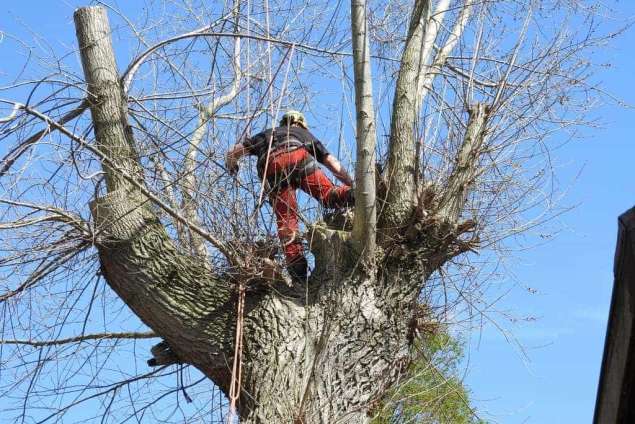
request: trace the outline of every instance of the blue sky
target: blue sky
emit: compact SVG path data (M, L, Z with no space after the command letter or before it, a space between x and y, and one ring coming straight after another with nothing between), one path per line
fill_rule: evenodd
M499 308L538 318L530 322L504 323L524 349L524 354L495 328L486 325L481 334L475 334L468 345L468 362L466 366L466 379L478 407L484 418L501 423L591 423L611 291L617 216L635 204L635 191L632 174L635 145L632 140L635 129L635 111L607 100L595 113L603 128L583 130L583 138L571 142L554 152L559 184L568 191L563 203L577 207L558 218L556 224L561 231L553 240L527 251L518 252L508 266L513 273L516 286L499 304ZM40 34L62 51L68 51L75 39L71 12L85 1L34 1L8 2L0 15L0 30L25 34L24 24ZM633 46L635 42L635 31L630 29L594 60L611 63L610 67L602 68L596 78L608 92L618 96L629 104L635 105ZM635 2L618 2L617 7L623 17L635 17ZM11 51L0 44L1 60L12 62ZM536 290L532 294L526 287Z
M618 215L635 205L635 188L633 181L635 110L608 101L593 113L600 121L602 128L583 130L584 138L570 142L552 155L558 165L557 176L562 187L570 187L563 203L577 207L558 218L557 223L561 231L553 240L533 249L517 253L512 269L519 286L500 302L499 308L513 310L537 317L536 321L508 325L521 346L525 347L526 357L498 331L490 326L485 328L479 345L476 334L471 342L467 381L484 416L502 423L585 423L592 420L613 280L613 263ZM635 31L629 30L595 59L612 64L600 72L596 78L606 90L630 104L635 105L633 46L635 42ZM622 17L635 17L635 2L619 2L618 6ZM534 288L538 293L532 294L522 287Z

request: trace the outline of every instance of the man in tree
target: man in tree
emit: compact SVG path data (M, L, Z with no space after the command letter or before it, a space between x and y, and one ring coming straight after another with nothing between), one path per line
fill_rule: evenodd
M296 190L300 188L318 200L326 208L340 208L352 205L354 201L352 188L353 181L337 159L329 153L322 143L309 132L305 117L301 112L290 110L283 115L277 128L268 129L250 138L246 138L233 146L227 153L226 165L232 175L238 171L238 160L245 155L254 155L258 157L257 166L258 175L266 186L270 202L276 215L278 235L283 246L288 269L292 277L302 281L306 280L308 268L301 241L298 235L298 219ZM319 167L315 160L328 168L344 185L335 186Z
M226 2L211 9L171 0L146 9L143 28L124 17L112 32L105 7L81 7L73 14L84 79L81 81L74 54L41 59L43 77L23 66L10 66L0 89L0 306L3 316L0 392L15 394L1 399L0 422L63 421L74 407L78 421L195 421L200 417L218 418L222 411L208 396L229 396L242 423L367 424L387 406L386 420L428 419L456 424L467 420L446 419L445 410L461 411L465 396L438 407L416 396L433 391L446 376L423 374L418 385L395 389L430 367L415 361L434 351L433 340L422 338L430 321L444 324L448 314L476 322L494 320L490 290L496 262L472 260L470 251L494 258L512 248L505 241L558 213L550 195L548 135L581 123L595 87L589 87L590 53L612 37L597 27L596 8L574 8L567 2L545 0L540 8L532 1L439 1L386 2L377 8L363 0L352 0L350 15L342 2L307 2L297 19L288 19L288 2ZM355 214L352 232L337 231L339 226L316 226L311 237L320 283L304 301L263 283L254 291L239 283L260 276L254 245L232 242L248 233L254 239L265 235L269 228L251 227L248 212L235 209L225 168L204 153L218 151L219 141L215 136L245 125L243 90L255 90L249 109L267 110L279 98L302 98L318 72L321 90L337 102L355 91ZM288 196L312 178L297 162L282 163L272 146L278 132L286 145L307 121L288 117L280 128L230 148L229 166L235 171L239 158L262 149L261 178L287 183ZM126 355L148 338L161 338L174 353L171 362L189 365L193 375L163 366L148 373ZM144 49L126 66L117 66L112 34L124 37L127 31ZM298 217L279 185L266 191L291 217ZM327 160L311 143L280 154ZM26 62L32 64L31 44L6 36ZM184 407L179 392L199 384L193 406ZM345 204L344 186L324 199ZM107 359L116 358L123 365L107 372ZM376 151L386 158L378 172ZM374 92L382 95L379 108L373 105ZM235 195L250 195L244 186ZM81 116L88 106L92 119ZM228 262L238 279L227 273ZM134 331L143 324L149 331Z

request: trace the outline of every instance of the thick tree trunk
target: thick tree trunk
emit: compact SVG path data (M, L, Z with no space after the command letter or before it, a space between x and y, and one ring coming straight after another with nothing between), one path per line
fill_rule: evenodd
M254 280L249 281L244 317L243 379L238 409L243 423L367 423L372 406L395 380L408 360L410 321L418 292L431 270L428 258L435 247L425 243L425 250L417 248L428 230L414 232L409 245L383 246L379 266L370 270L357 266L358 255L347 232L315 226L311 239L317 265L308 287L271 287ZM211 270L200 258L180 254L148 205L150 200L141 182L134 184L119 174L140 175L131 133L126 131L126 109L111 47L106 13L101 7L78 9L75 18L88 90L97 95L91 99L97 146L111 157L103 167L109 182L107 195L92 202L92 212L101 235L96 241L103 274L110 286L139 318L166 341L180 361L194 365L227 393L232 365L234 336L236 325L236 292L234 283L219 271Z
M288 422L292 419L304 423L363 423L368 421L371 408L393 382L408 360L409 346L409 315L419 289L424 265L415 261L405 268L402 262L392 263L388 258L379 272L369 275L352 273L356 257L347 234L322 228L314 234L313 251L319 261L308 297L289 300L275 296L266 297L247 318L248 341L245 355L251 363L246 376L244 398L248 400L246 422Z

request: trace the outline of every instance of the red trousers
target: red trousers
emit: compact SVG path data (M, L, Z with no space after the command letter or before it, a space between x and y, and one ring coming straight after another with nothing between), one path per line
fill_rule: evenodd
M276 181L269 194L269 200L275 213L279 238L283 246L286 259L288 265L306 263L303 252L303 246L297 235L299 229L296 192L298 187L319 201L326 208L339 208L352 204L352 197L351 186L335 186L319 168L305 173L302 169L302 164L311 159L306 149L302 148L296 150L272 155L269 159L266 174L268 178Z

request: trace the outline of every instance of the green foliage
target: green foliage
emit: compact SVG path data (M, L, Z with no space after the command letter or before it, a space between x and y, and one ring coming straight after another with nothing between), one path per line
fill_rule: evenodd
M434 333L417 339L413 346L414 359L408 368L406 374L397 385L387 392L376 412L372 424L403 424L407 423L428 424L485 424L486 422L479 418L470 404L468 390L461 381L459 365L463 355L463 345L458 340L437 329Z

